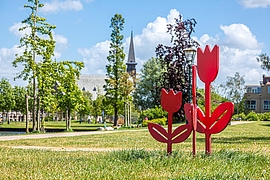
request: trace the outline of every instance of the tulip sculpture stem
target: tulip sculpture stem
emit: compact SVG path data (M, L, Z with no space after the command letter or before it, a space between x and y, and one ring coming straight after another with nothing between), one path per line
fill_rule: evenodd
M192 151L194 157L196 154L196 136L197 120L197 111L196 94L196 65L193 65L192 68L192 97L191 114L192 130Z
M209 121L211 117L211 91L210 87L211 83L205 83L205 115L206 119L209 119L208 121L209 123ZM211 135L209 131L207 130L206 129L205 136L205 150L206 154L211 154Z
M211 113L211 83L216 79L219 69L219 48L216 44L211 51L209 46L207 45L204 51L200 48L198 48L197 61L198 74L201 81L205 83L205 115L200 108L197 108L198 123L197 124L197 132L205 134L205 154L211 154L211 134L215 134L220 132L225 129L229 122L232 116L234 105L230 102L225 102L221 104Z
M169 156L172 152L172 135L171 137L172 131L172 125L173 113L169 112L168 115L168 136L167 151L167 152Z

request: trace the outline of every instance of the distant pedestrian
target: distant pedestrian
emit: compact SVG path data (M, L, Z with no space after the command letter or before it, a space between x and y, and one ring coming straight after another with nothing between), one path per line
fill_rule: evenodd
M89 114L87 118L88 124L90 124L91 123L91 119Z

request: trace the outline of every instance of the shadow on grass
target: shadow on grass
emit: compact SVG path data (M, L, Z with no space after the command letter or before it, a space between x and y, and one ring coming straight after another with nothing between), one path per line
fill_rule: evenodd
M212 142L213 141L216 143L230 143L228 144L237 143L243 143L241 144L249 143L247 144L252 143L258 141L270 141L270 137L262 136L264 137L238 137L222 138L212 138Z

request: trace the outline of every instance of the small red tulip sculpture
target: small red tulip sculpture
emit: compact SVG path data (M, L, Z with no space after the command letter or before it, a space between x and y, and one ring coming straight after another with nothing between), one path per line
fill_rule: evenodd
M205 134L205 150L206 154L211 154L211 134L215 134L220 132L224 130L228 124L233 114L234 106L232 102L226 102L221 104L214 110L211 115L211 92L210 85L215 79L218 73L219 69L219 48L216 44L210 52L210 48L207 44L204 51L200 48L198 48L197 53L197 64L198 74L201 81L205 83L205 115L200 108L197 108L197 119L198 117L197 126L197 132Z
M167 153L170 154L172 153L172 144L175 143L179 143L185 141L189 136L191 134L192 128L191 122L187 123L189 124L182 125L178 127L173 131L172 130L173 113L177 112L180 108L182 104L182 92L179 92L175 94L173 90L172 89L168 92L163 88L161 92L161 106L162 106L164 110L168 112L168 131L166 131L163 127L158 124L153 123L149 123L148 126L149 131L153 138L160 142L165 143L167 143Z

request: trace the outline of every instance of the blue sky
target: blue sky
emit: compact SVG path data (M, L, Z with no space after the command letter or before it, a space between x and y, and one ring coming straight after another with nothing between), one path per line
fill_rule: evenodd
M57 44L54 58L58 60L77 60L85 63L85 67L81 74L105 74L105 67L107 60L111 30L109 27L111 18L117 13L121 14L125 19L125 28L123 32L125 52L128 53L129 42L131 30L133 29L136 60L138 64L137 68L140 69L143 63L150 58L155 56L155 47L160 43L170 45L170 35L166 33L166 24L174 22L174 18L182 13L183 19L191 18L195 18L197 22L193 36L200 44L203 49L207 43L212 47L216 44L220 46L220 72L214 84L226 83L226 76L234 76L235 72L239 72L244 77L247 84L258 84L262 78L262 74L268 74L260 68L260 64L256 62L256 57L262 53L266 53L270 56L270 25L269 21L270 13L270 0L183 0L138 0L134 1L124 0L39 0L46 5L39 12L39 16L45 17L49 23L57 26L53 33ZM24 34L17 29L22 26L20 22L28 16L30 12L22 7L28 0L14 0L8 1L0 0L0 77L7 77L13 85L26 85L21 81L17 79L15 83L12 80L16 73L20 71L20 68L14 68L11 64L15 57L16 52L20 54L22 50L17 48L19 44L19 39Z

